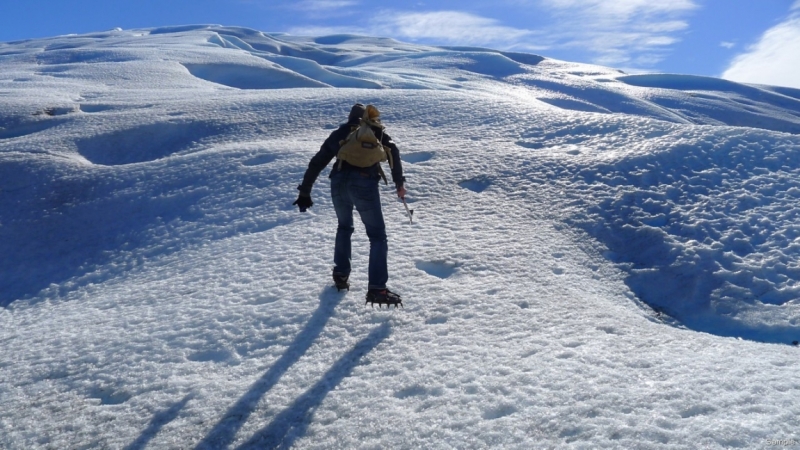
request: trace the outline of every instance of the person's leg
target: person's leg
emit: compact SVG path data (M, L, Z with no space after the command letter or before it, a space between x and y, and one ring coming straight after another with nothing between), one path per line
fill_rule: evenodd
M366 232L370 242L369 267L368 271L369 281L368 289L385 289L388 278L388 266L387 262L388 246L384 219L381 206L378 180L370 177L364 177L354 172L352 182L349 186L352 200L365 226Z
M346 173L338 172L331 179L331 196L335 211L337 215L338 224L335 242L334 257L334 264L333 273L344 276L349 276L351 269L351 237L354 230L353 221L353 203L350 196L348 186L349 181Z

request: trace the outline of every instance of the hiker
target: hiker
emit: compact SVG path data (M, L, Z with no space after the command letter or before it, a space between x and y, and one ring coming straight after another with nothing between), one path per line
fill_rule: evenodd
M365 133L371 136L375 144L366 143L358 145L359 151L362 146L368 148L376 147L387 154L378 154L378 160L388 160L391 168L391 177L395 185L398 197L404 200L406 193L403 172L398 149L384 129L378 109L372 105L365 106L357 102L352 108L347 122L331 133L311 160L298 189L300 193L293 205L297 205L301 213L312 206L311 191L314 183L321 172L333 158L338 157L330 173L332 201L338 218L338 225L335 242L333 276L337 289L349 289L349 275L351 271L351 237L354 230L353 207L357 210L365 227L370 243L367 303L383 305L402 305L401 297L387 288L388 272L387 255L388 249L386 232L379 192L379 181L386 178L379 162L360 162L344 150L352 147L356 134Z

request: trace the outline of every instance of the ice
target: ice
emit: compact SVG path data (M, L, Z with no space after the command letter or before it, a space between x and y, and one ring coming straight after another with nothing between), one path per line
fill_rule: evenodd
M800 281L800 96L790 89L671 74L625 75L614 69L475 47L431 47L366 36L294 36L219 25L188 25L0 43L0 417L0 448L65 448L758 448L772 441L796 439L800 414L797 352ZM355 230L350 292L336 292L330 278L335 220L324 172L312 192L314 207L303 215L291 205L309 160L355 102L376 104L403 157L414 219L412 224L390 186L381 189L389 237L390 288L403 295L404 310L364 306L368 242L363 230Z

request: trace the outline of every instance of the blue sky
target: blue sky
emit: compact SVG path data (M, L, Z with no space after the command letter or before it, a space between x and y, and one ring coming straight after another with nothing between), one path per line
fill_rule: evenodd
M457 0L400 1L388 2L353 0L306 0L284 1L252 0L140 0L133 1L93 0L40 0L29 2L5 0L0 8L0 42L121 28L143 28L168 25L208 23L249 27L264 31L319 35L345 32L390 37L405 41L441 45L468 45L529 52L564 60L599 64L631 71L652 71L725 77L739 81L800 87L800 0L495 0L491 1Z

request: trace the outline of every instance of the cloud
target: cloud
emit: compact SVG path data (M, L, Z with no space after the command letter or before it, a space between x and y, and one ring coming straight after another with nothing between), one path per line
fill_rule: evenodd
M387 20L387 24L397 36L412 40L432 40L448 44L471 45L491 45L508 46L532 35L533 31L504 26L496 20L458 11L439 11L419 13L395 13Z
M511 48L535 34L534 31L504 26L494 19L458 11L413 12L391 11L384 11L379 13L368 28L349 26L314 26L296 27L289 30L291 34L310 35L337 34L356 34L376 36L388 36L414 42L425 42L440 45L467 45L506 48Z
M785 21L767 30L755 44L747 48L745 52L735 57L722 75L722 78L740 82L774 85L800 88L800 50L800 4L799 0L792 7L793 14Z
M321 12L343 8L353 7L359 3L358 1L354 0L304 0L296 3L295 8L307 11Z
M508 26L496 19L463 11L447 10L421 12L387 8L376 10L367 26L358 21L339 20L342 25L331 25L329 21L289 29L289 33L308 35L337 34L355 34L391 37L401 40L438 45L462 45L526 51L565 50L583 54L582 59L599 64L629 69L650 68L662 61L675 43L680 41L681 35L689 26L684 17L697 8L695 0L497 0L496 8L515 8L521 16L535 14L546 19L549 24L537 30ZM307 15L315 14L319 18L354 9L341 6L352 0L302 0L297 6ZM317 8L328 8L329 13L319 13Z
M303 0L291 4L285 7L290 9L297 10L307 18L312 19L329 19L333 17L344 17L353 14L354 8L361 3L357 0Z
M728 49L732 49L736 44L733 42L724 41L720 43L720 46Z
M590 53L593 62L606 65L621 65L644 66L656 64L664 58L669 46L679 41L678 33L688 28L688 24L682 17L697 8L697 4L692 0L651 1L647 0L539 0L539 4L553 15L555 23L548 34L553 37L551 46L570 49L581 49Z
M641 15L656 15L693 10L697 7L693 0L674 0L657 2L650 0L617 0L613 1L603 0L541 0L542 5L552 9L570 12L587 12L594 17L608 20L614 22L624 22Z

